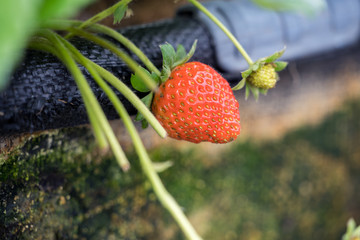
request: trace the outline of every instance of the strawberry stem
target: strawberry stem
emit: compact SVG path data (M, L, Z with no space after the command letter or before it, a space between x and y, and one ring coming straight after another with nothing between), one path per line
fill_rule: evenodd
M90 123L92 127L95 138L97 141L100 148L101 149L107 149L109 146L108 142L101 126L102 123L101 123L97 117L96 111L92 108L90 103L87 98L83 98L84 103L89 119ZM41 39L37 38L36 40L34 39L29 42L29 48L37 50L46 51L56 56L60 59L61 59L61 57L48 40L44 39Z
M252 60L240 43L236 38L220 21L209 11L200 3L196 0L187 0L191 3L197 8L201 11L207 16L224 32L234 45L239 51L250 66L254 63L253 62Z
M132 52L140 59L150 72L154 73L160 77L161 73L157 68L150 60L136 45L123 35L117 31L109 27L99 24L94 23L94 24L87 26L86 29L90 31L95 33L99 33L104 34L113 38L127 48ZM47 26L52 29L64 30L71 31L72 27L78 28L82 25L82 21L72 20L59 20L57 21L51 21ZM71 35L74 36L75 34ZM86 28L84 27L82 29Z
M112 6L104 10L85 21L80 24L79 28L83 29L104 19L113 14L116 10L116 9L122 5L127 5L133 0L123 0L116 3ZM72 38L71 37L75 35L72 33L70 33L65 36L66 39Z
M115 39L130 50L131 51L142 61L149 71L154 73L158 76L160 77L161 73L155 66L139 48L133 43L131 41L115 30L105 26L97 24L93 25L88 29L93 30L93 31L105 34Z
M58 53L54 52L55 56L58 56L68 69L72 75L79 89L81 94L85 100L86 108L92 108L98 120L98 124L102 127L103 132L107 139L114 155L119 164L123 171L127 171L130 167L130 165L125 154L120 145L100 105L85 78L68 49L63 45L62 37L58 35L54 32L47 30L39 31L39 35L49 40L53 45L53 46Z
M134 127L133 126L132 132L128 131L133 139L134 145L139 157L141 165L145 174L149 180L151 184L154 191L163 207L166 208L173 217L180 227L187 238L193 240L200 240L202 239L197 233L174 198L172 196L166 189L157 173L151 160L148 155L146 150L141 141L139 136Z
M102 77L118 90L127 98L127 100L131 102L134 106L144 117L159 135L163 138L167 137L167 133L166 131L155 117L139 98L122 82L110 72L98 65L88 60L95 67Z
M60 38L56 36L59 42L55 42L54 45L62 44L63 49L62 50L67 52L67 57L62 60L69 62L70 55L69 51L73 54L74 58L85 67L108 96L121 118L133 141L135 149L139 157L144 173L152 185L153 189L161 204L168 210L180 227L188 239L201 240L201 238L197 233L185 215L176 201L166 189L157 173L153 163L149 157L138 133L129 115L121 102L113 91L105 82L99 73L104 74L104 69L91 61L81 54L77 49L64 39ZM34 47L36 43L32 46L36 49L42 49L53 53L61 58L63 58L64 53L61 52L59 46L55 49L52 49L51 46L36 44L40 47ZM87 96L83 98L87 105L90 105ZM71 64L75 64L76 65L74 60ZM79 73L78 77L83 74Z
M138 97L132 92L130 88L126 86L123 82L107 70L96 64L84 56L72 45L67 41L63 43L77 56L82 65L83 65L87 68L88 66L96 70L98 74L107 81L124 95L124 96L144 117L159 135L164 138L167 134L166 131L150 111ZM102 83L101 85L98 83L102 89Z
M158 86L156 82L150 77L149 77L143 69L139 67L139 64L135 61L127 54L122 50L112 43L102 38L82 30L74 28L71 28L70 31L71 31L77 35L81 36L100 45L101 46L110 50L111 51L123 60L129 67L131 69L141 78L146 86L153 91L156 91Z
M71 47L71 50L80 63L85 67L86 67L95 80L108 96L124 123L124 124L130 135L134 144L135 149L139 157L141 165L146 176L147 176L153 187L153 189L159 200L162 204L170 213L178 223L180 227L183 231L186 236L190 239L201 239L196 232L184 214L180 207L171 195L167 192L150 159L138 133L130 117L125 108L114 92L112 90L105 82L99 74L96 68L91 64L92 62L87 59L78 51L73 47ZM69 43L65 44L69 46Z

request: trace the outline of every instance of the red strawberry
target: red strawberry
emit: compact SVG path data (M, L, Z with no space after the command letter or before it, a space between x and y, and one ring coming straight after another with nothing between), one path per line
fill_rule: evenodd
M178 66L173 69L168 80L160 85L159 89L155 94L152 105L152 111L171 137L196 143L207 141L215 143L226 143L236 139L240 132L240 116L238 108L239 106L228 83L222 76L209 66L199 62L190 62Z

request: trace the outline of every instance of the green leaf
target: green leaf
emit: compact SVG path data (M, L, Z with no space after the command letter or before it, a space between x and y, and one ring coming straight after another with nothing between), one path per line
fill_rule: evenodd
M256 101L259 99L259 92L260 94L259 88L251 86L249 86L250 89L252 93L253 94Z
M346 233L342 236L342 240L346 240L359 239L360 237L360 226L357 226L356 228L356 223L354 219L352 218L348 220L347 225L347 229Z
M149 124L147 120L145 119L143 119L141 123L142 123L142 128L145 129L149 126Z
M167 43L166 44L160 45L161 53L162 51L163 63L163 68L169 68L171 72L171 70L176 58L176 54L175 50L171 44Z
M251 0L262 7L277 11L293 11L308 15L313 15L321 11L328 6L326 0Z
M183 45L179 44L177 47L176 55L175 60L175 62L179 62L183 61L186 57L187 53L186 54L186 50Z
M148 108L150 109L153 97L153 92L150 92L150 93L141 99L141 100L147 107ZM135 118L135 121L143 121L147 122L144 117L141 113L138 113Z
M131 83L134 89L141 92L149 92L150 90L141 78L140 78L136 73L131 75ZM150 78L153 78L153 75L148 71L145 69L146 68L140 67Z
M232 88L233 91L239 90L243 88L244 87L246 82L246 78L243 78L237 85Z
M152 72L151 75L151 79L152 77L153 81L154 79L158 86L160 82L160 78L156 73Z
M162 83L168 80L169 76L170 78L171 71L170 67L166 66L163 66L163 68L161 74L161 81Z
M273 55L266 57L264 62L268 63L272 63L273 62L282 56L286 49L286 47L283 48L283 49L279 51L274 53Z
M195 40L189 52L186 55L186 52L185 48L181 45L178 46L176 60L171 67L172 69L175 68L175 67L185 63L190 60L190 59L193 55L196 49L197 41L198 40Z
M0 90L5 87L16 65L20 60L29 38L40 25L51 19L69 17L73 15L82 7L90 3L93 0L6 0L4 1L0 1L0 77Z
M343 235L342 240L351 240L354 231L356 226L356 223L353 218L352 218L348 220L347 225L347 230L345 234Z
M190 50L186 56L185 60L184 58L184 63L188 61L192 57L195 52L197 44L197 40L196 39L192 45L191 49Z
M249 76L251 76L249 75L253 72L252 68L250 68L246 70L241 73L243 79L245 79Z
M262 61L260 60L258 61L256 61L251 67L253 71L257 71L262 64Z
M128 10L128 6L126 5L120 5L114 12L113 17L114 15L114 19L113 24L117 24L121 22L121 21L125 15L126 11Z
M267 95L268 89L260 89L259 87L259 92L264 95Z
M250 88L249 90L249 86L250 85L246 84L245 93L245 100L247 100L249 96Z
M277 72L281 71L287 67L288 63L284 61L276 61L278 62L274 62L275 66L275 68L274 68L276 72Z

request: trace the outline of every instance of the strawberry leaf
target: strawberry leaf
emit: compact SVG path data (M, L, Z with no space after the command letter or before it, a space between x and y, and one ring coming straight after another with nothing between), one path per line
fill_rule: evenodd
M185 63L192 57L195 51L197 43L197 40L195 40L188 54L183 46L184 45L178 44L176 52L172 45L168 43L161 45L160 44L160 48L162 53L163 60L163 64L160 78L161 82L165 82L169 77L171 73L171 72L175 67Z
M195 52L197 44L197 40L195 40L190 50L186 56L185 60L184 58L184 63L188 61L192 57Z
M245 86L246 82L246 78L243 78L237 85L232 88L233 91L239 90L243 88Z
M263 61L259 60L257 61L253 64L251 68L252 68L253 71L257 71L262 64L262 62Z
M248 88L250 88L248 84L246 84L245 93L245 100L247 100L249 96L250 89Z
M283 71L281 70L285 69L288 64L287 62L283 61L276 61L278 62L274 62L275 66L274 68L276 72Z
M150 109L151 104L152 102L153 96L153 92L151 92L140 100L144 103L146 107ZM138 111L138 113L135 118L135 121L143 121L145 120L144 116L140 113Z
M172 69L175 68L175 67L185 63L192 57L196 49L197 41L198 40L195 40L189 52L186 55L186 51L185 48L181 45L178 46L176 58L175 62L173 64Z
M142 79L141 79L136 73L131 75L131 83L134 89L141 92L149 92L150 90L146 85ZM144 68L140 66L142 69L149 77L153 79L158 83L159 83L159 78L154 73L152 74Z
M166 66L163 66L161 73L161 82L164 83L169 77L171 73L171 71L170 67Z
M274 53L273 55L266 57L264 62L267 63L271 63L273 62L282 56L286 49L286 47L283 48L283 49L279 51Z
M259 99L259 92L260 94L259 88L251 86L249 86L250 89L252 93L253 94L256 101Z
M259 87L259 92L264 95L267 95L268 89L260 89Z
M115 10L113 15L114 17L114 19L113 24L117 24L121 22L121 21L125 15L126 12L128 8L128 6L123 4L121 5Z
M175 50L171 44L167 43L166 44L160 45L161 53L162 51L163 63L163 68L167 68L171 70L174 64L176 58L176 54Z
M249 75L250 77L250 74L254 71L250 68L245 71L241 73L243 79L246 79Z
M177 47L176 55L175 60L175 62L179 62L184 60L182 59L185 59L187 54L185 49L183 45L179 44Z
M148 120L147 122L144 118L144 120L142 120L142 128L145 129L149 126Z

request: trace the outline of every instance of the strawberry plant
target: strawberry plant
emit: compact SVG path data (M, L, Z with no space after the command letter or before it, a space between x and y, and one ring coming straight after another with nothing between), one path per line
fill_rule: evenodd
M246 86L246 93L245 98L247 99L249 95L250 89L253 94L256 100L259 96L259 93L266 94L268 89L274 87L278 79L276 72L283 70L287 65L287 63L282 61L275 61L281 57L285 50L286 49L276 52L272 55L264 58L259 59L254 62L247 53L240 43L235 37L215 16L196 0L189 0L189 1L211 19L228 37L247 62L249 66L249 68L241 73L243 79L234 87L231 89L235 90L239 90Z
M204 141L216 143L225 143L235 140L240 133L240 122L239 105L233 94L233 90L238 90L246 86L246 99L251 91L257 100L259 93L265 93L269 89L274 87L278 78L276 72L280 71L286 67L286 62L276 61L283 54L284 50L253 62L241 45L224 25L196 0L188 0L196 7L207 15L225 32L249 64L249 68L240 74L244 77L232 90L227 81L211 67L199 62L188 62L196 49L196 42L187 54L183 46L179 45L176 50L169 44L162 45L161 50L163 54L163 65L162 70L158 70L150 60L130 41L118 32L97 22L111 15L114 15L114 23L118 23L126 15L127 7L131 0L122 0L86 21L60 20L50 20L61 15L56 14L48 16L51 12L46 10L42 19L37 22L31 32L26 33L31 36L27 43L29 48L50 53L57 57L68 69L75 81L82 96L94 134L100 148L105 149L110 148L121 168L126 171L130 168L130 164L87 80L78 65L84 66L95 81L103 90L110 100L129 133L143 170L160 202L170 212L188 239L201 239L194 229L173 197L168 193L160 179L152 162L148 155L131 118L113 89L118 91L139 111L136 120L141 120L144 126L151 125L156 132L162 137L169 136L176 139L198 143ZM118 56L134 73L131 79L133 87L139 91L149 93L141 100L132 90L113 74L84 56L81 52L67 40L74 36L79 36L95 43L109 50ZM99 35L99 33L111 37L119 42L138 57L145 67L143 68L123 50ZM87 1L76 1L79 6ZM0 71L0 77L9 73ZM44 2L43 8L56 5L48 5ZM67 1L56 1L66 5ZM58 31L65 32L61 36ZM19 45L23 45L26 41L22 41Z

